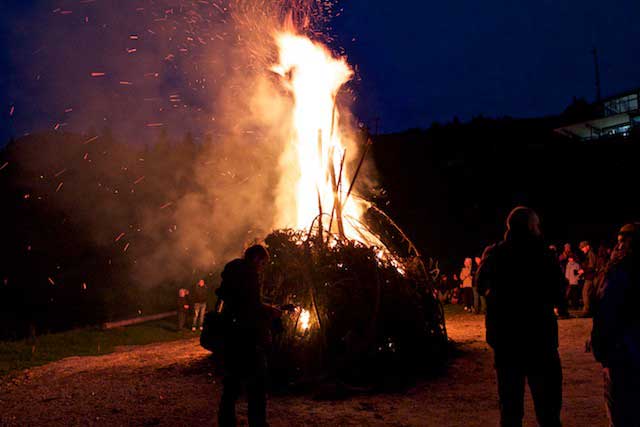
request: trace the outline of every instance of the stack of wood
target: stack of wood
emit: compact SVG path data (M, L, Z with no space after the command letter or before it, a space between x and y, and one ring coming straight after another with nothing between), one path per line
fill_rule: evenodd
M291 304L297 307L296 312L283 316L283 332L274 336L274 351L271 357L272 377L276 384L338 382L342 384L377 385L400 379L415 378L416 374L440 365L446 355L447 339L442 308L433 291L435 276L425 264L414 245L389 217L372 205L364 218L355 219L343 217L343 209L352 193L371 143L367 141L348 188L343 189L344 153L340 156L340 165L335 165L337 157L331 146L327 149L320 130L318 136L318 153L326 167L325 182L330 182L333 190L332 210L323 211L322 197L318 188L318 214L308 230L277 230L265 238L271 257L263 292L266 301L279 305ZM358 231L374 237L374 244L368 239L351 240L345 233L345 219Z
M263 292L267 300L277 305L292 304L299 308L294 313L283 316L284 332L274 337L274 351L270 365L274 382L281 384L338 381L342 383L374 386L400 379L413 378L418 374L441 364L445 357L447 341L442 308L434 296L429 278L423 274L423 264L417 259L403 259L401 269L393 262L379 258L379 249L346 239L328 246L308 237L304 231L277 230L265 239L272 257Z

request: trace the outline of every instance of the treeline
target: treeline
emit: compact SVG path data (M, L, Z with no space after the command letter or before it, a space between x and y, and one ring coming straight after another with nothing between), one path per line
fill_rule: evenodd
M171 141L164 132L151 143L119 143L106 131L84 135L56 132L31 135L9 143L0 154L1 241L2 259L0 266L0 338L12 338L98 323L112 319L173 308L175 283L133 283L132 272L150 248L168 244L178 235L171 204L182 196L198 190L193 174L199 154L213 144L211 140L196 144L188 133L181 141ZM176 275L174 280L192 281L193 277L207 272L195 272L187 267Z
M257 142L246 137L194 140L189 134L173 141L161 130L149 141L118 142L108 130L83 135L60 132L36 134L10 142L0 153L1 242L0 283L0 339L100 323L109 320L174 308L176 288L207 276L215 284L218 270L254 236L265 236L271 227L279 148L275 141ZM527 204L540 212L547 237L557 242L612 239L617 226L640 217L636 201L638 141L609 141L585 143L568 140L552 131L564 121L575 120L575 108L569 116L526 120L477 118L467 123L435 124L428 128L374 137L372 155L383 191L373 192L376 201L404 230L425 256L438 258L444 270L457 269L465 256L479 255L484 247L502 236L505 216L514 205Z
M573 242L589 239L597 244L604 240L611 241L618 227L627 221L640 219L640 211L635 200L638 186L637 164L640 140L607 140L599 142L582 142L568 139L553 131L563 123L578 121L591 113L585 103L575 102L563 116L529 120L477 118L464 124L455 120L446 124L435 124L426 130L416 129L397 134L381 135L375 139L374 154L386 194L383 200L389 212L413 237L423 252L436 256L446 270L458 270L465 256L479 256L485 246L500 238L504 231L504 221L510 209L519 204L529 205L540 213L547 238L554 243Z

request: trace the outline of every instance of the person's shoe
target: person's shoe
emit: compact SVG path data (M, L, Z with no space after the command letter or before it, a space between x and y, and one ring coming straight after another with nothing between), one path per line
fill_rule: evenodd
M191 328L192 331L196 331L196 328L194 327Z
M199 329L201 332L203 330L203 326L200 326Z

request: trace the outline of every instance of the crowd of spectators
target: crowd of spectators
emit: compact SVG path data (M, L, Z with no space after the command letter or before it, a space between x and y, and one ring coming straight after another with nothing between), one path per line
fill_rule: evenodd
M640 412L636 409L640 398L640 317L636 308L640 293L640 265L638 261L638 243L640 239L640 223L627 223L617 233L614 248L603 244L596 250L588 241L580 242L575 253L570 243L565 243L560 253L556 246L545 243L537 213L528 207L518 206L507 217L504 238L486 248L475 270L470 258L466 258L460 273L453 281L441 280L437 287L440 300L461 303L466 311L478 313L484 311L479 297L470 305L469 288L473 295L485 296L487 303L485 322L487 344L493 349L500 411L500 426L523 426L525 384L529 385L538 424L542 426L561 427L563 374L559 350L560 341L558 318L570 318L569 307L578 310L576 317L593 317L591 333L586 342L586 348L602 366L605 404L610 426L640 426ZM584 319L573 319L579 323Z
M562 251L559 251L556 245L550 245L549 249L559 264L566 280L565 302L556 309L557 315L561 318L573 317L569 314L569 309L577 311L576 315L582 317L593 317L591 302L594 298L596 278L603 272L611 256L612 248L605 243L601 243L596 251L589 241L585 240L576 245L577 251L569 241L562 246ZM479 255L473 258L469 257L464 259L461 269L451 274L444 273L439 276L437 283L437 291L439 300L444 304L461 305L466 313L483 314L486 310L486 301L485 296L478 292L476 275L482 259Z

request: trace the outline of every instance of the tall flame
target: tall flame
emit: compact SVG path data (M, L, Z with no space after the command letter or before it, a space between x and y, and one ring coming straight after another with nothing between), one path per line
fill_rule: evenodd
M279 51L279 64L272 69L282 76L284 83L293 95L294 105L292 113L292 134L281 160L284 171L279 192L286 208L280 209L285 217L284 226L306 229L317 219L325 222L325 228L334 216L333 230L340 226L345 237L373 245L377 240L357 224L365 209L364 203L345 196L350 184L348 180L349 172L345 161L346 147L354 144L344 136L339 125L340 116L336 104L336 97L341 87L352 78L353 72L344 58L335 58L327 48L304 37L288 31L276 34L276 41ZM337 220L345 217L344 225ZM337 207L342 212L333 212ZM296 193L291 197L292 189Z

